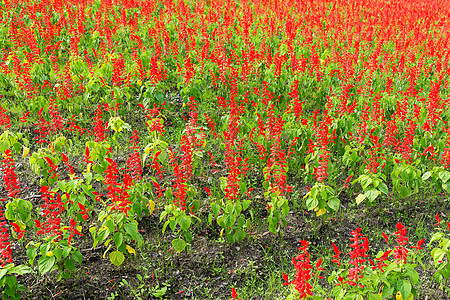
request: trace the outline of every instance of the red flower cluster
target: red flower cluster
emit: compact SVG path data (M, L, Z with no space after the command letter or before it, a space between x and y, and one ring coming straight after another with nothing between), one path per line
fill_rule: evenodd
M49 237L62 238L61 221L61 214L65 209L64 203L62 203L61 199L61 195L55 195L56 193L50 190L49 186L42 186L40 191L41 193L41 198L45 203L41 206L43 215L45 219L44 223L41 224L40 220L35 220L36 226L39 230L36 235L44 234Z
M0 126L4 126L5 129L8 129L11 125L11 123L9 115L6 114L7 110L2 107L0 101Z
M128 189L132 186L132 179L126 172L123 176L123 184L121 184L117 181L119 177L119 172L117 164L113 159L109 158L105 158L109 164L106 171L105 170L106 175L104 181L107 186L107 190L109 191L107 195L111 202L110 206L112 207L111 210L117 210L127 215L127 213L130 209L131 202L129 199Z
M6 263L13 263L11 247L10 246L8 230L6 227L7 222L4 215L4 211L0 205L0 265L3 269Z
M174 205L180 207L181 210L186 210L186 194L187 188L185 174L182 172L180 167L177 162L174 154L171 148L169 148L169 150L170 164L173 169L175 177L175 184L173 185L174 193Z
M136 182L140 181L142 178L142 174L141 161L139 149L139 137L137 131L135 130L132 136L130 141L131 145L130 147L133 151L129 156L127 160L127 172L131 175L132 179Z
M17 176L15 173L15 164L13 159L12 156L11 150L7 149L4 153L2 163L3 164L2 168L3 174L4 172L3 179L8 193L7 196L10 197L16 197L20 192L19 182L17 180Z
M310 283L311 275L317 276L320 278L324 277L316 275L311 272L313 268L310 261L310 255L307 250L309 244L310 243L304 240L301 240L301 247L299 247L300 254L296 257L291 259L296 269L295 279L291 281L288 280L288 276L283 273L283 278L286 282L282 285L287 285L294 284L295 288L300 294L300 299L304 299L308 297L313 295L312 289L312 285ZM323 260L319 259L316 264L317 272L324 271L324 269L320 267Z
M105 126L102 120L102 115L103 113L101 104L99 104L96 110L96 115L94 119L93 128L93 133L95 136L95 142L101 142L105 140L106 138L106 133L105 135L106 130Z

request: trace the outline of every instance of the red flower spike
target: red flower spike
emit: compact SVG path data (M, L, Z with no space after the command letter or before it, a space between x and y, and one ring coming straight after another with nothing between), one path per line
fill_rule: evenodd
M339 257L341 253L341 252L336 245L332 242L333 249L335 253L335 255L333 255L332 263L333 262L337 264L339 265L337 266L341 266L341 263Z
M230 300L234 300L237 299L237 293L234 287L232 289L232 293L231 294L232 298L230 298ZM240 300L239 298L238 300Z
M436 226L440 224L441 220L438 213L437 213L435 218L437 222L437 223L434 224L434 226Z
M204 188L204 189L209 196L211 196L211 192L209 188L205 187Z
M419 241L416 246L414 246L410 247L417 250L415 251L417 254L418 250L420 250L424 248L420 246L424 245L422 244L424 243L424 239L423 239Z
M388 236L383 232L382 231L382 235L385 240L385 241L388 245Z
M94 162L90 160L91 158L90 154L89 147L86 147L85 149L85 153L83 161L84 162L87 164L90 163L92 164Z

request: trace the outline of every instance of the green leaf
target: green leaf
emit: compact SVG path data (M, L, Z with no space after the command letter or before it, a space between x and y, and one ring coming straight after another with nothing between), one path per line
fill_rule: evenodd
M120 232L116 232L113 238L114 241L117 247L120 247L121 243L122 245L123 239L123 234Z
M411 195L411 191L408 187L404 186L399 186L397 189L400 196L400 197L405 198Z
M309 196L306 200L306 206L308 210L312 210L316 207L317 207L319 203L317 199L311 196Z
M111 231L107 228L102 228L104 229L100 229L97 236L94 240L93 247L95 248L100 242L100 244L109 236L110 232Z
M220 206L217 204L213 204L211 207L212 212L214 213L217 218L217 216L220 210Z
M72 253L72 258L76 261L81 265L82 261L82 255L80 251L74 251L76 252Z
M236 241L236 242L240 242L241 241L245 238L246 234L245 231L241 230L239 230L235 232L234 237Z
M85 177L86 181L86 185L89 185L92 180L93 176L93 174L89 172L90 173L84 174L82 175Z
M137 240L138 244L142 244L143 243L143 239L141 234L138 231L137 223L131 222L124 225L125 232L126 231L136 242Z
M73 259L68 259L66 260L65 260L64 264L66 269L70 271L74 271L75 269L75 260Z
M33 265L33 262L37 254L37 248L33 247L29 247L26 252L27 256L29 259L29 264L32 265Z
M190 226L192 221L190 217L186 215L181 215L178 221L178 223L183 231L186 231Z
M435 266L436 268L439 263L439 261L442 261L444 256L445 254L446 256L446 251L442 249L438 248L434 248L431 252L431 254L433 258Z
M425 172L422 176L422 180L424 181L431 177L432 173L428 171L429 172Z
M400 292L402 294L402 298L405 299L407 299L411 293L411 283L407 280L397 281L397 288Z
M14 290L16 289L17 285L18 285L17 280L15 276L11 275L12 276L7 276L5 282L6 280L6 285L13 289ZM12 296L14 295L9 295Z
M446 171L443 171L439 173L439 177L443 183L446 183L450 178L450 172Z
M67 246L65 247L64 247L62 255L64 259L65 258L70 254L70 253L72 249L71 247Z
M112 263L117 266L119 266L124 262L125 258L122 252L115 250L117 251L114 251L109 254L109 258L111 262Z
M55 257L53 256L42 256L39 258L38 265L38 270L41 275L42 275L48 272L53 268L55 261Z
M372 202L378 197L379 193L380 192L376 189L371 189L367 191L364 194L368 199L371 203Z
M235 216L230 214L225 214L223 218L224 226L225 227L227 228L232 226L235 222L236 221L236 217Z
M446 280L450 275L450 265L448 262L445 267L442 270L442 275Z
M5 268L1 268L3 269L0 269L0 281L1 283L1 279L6 275L4 274L7 274L9 270Z
M405 268L409 278L412 284L413 285L414 285L418 282L419 278L419 274L418 273L414 268L414 267L410 265L406 265Z
M173 240L172 241L172 245L173 247L176 251L181 252L185 249L186 245L186 242L184 240L180 239L175 239Z
M382 182L382 184L381 182L378 188L383 194L388 195L389 191L387 186L386 184Z
M372 183L372 179L369 177L365 175L364 175L360 177L361 179L361 184L363 189L365 189Z
M333 211L331 212L335 212L339 210L340 200L336 197L331 197L333 198L329 199L328 204L329 208Z

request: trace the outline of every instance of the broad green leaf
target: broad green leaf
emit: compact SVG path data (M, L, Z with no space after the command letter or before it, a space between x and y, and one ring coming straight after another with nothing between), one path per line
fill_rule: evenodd
M139 243L143 243L143 239L141 235L138 231L138 228L136 223L132 222L128 223L127 222L124 226L125 231L129 234L132 238L133 239Z
M53 268L55 261L55 257L53 256L41 256L38 261L38 270L41 275L42 275L48 272Z
M450 172L446 171L443 171L439 173L439 177L443 183L446 183L450 178Z
M172 245L175 250L179 252L181 252L185 249L186 245L186 242L184 240L180 239L175 239L172 241Z
M223 217L223 222L225 227L227 227L227 228L232 226L232 224L233 226L236 220L236 217L234 215L230 214L225 214Z
M235 232L234 237L236 241L236 242L240 242L241 241L245 238L246 234L245 231L241 230L239 230Z
M186 231L190 226L192 221L190 217L186 215L181 215L178 221L182 230Z
M382 184L381 182L378 188L383 194L388 195L389 191L387 186L386 184L382 182Z
M329 199L328 204L329 208L333 211L331 212L335 212L339 210L340 200L336 197L331 197L333 198Z
M450 263L447 262L447 263L444 268L443 268L441 272L443 277L445 278L443 279L447 279L450 275Z
M404 186L400 186L397 188L399 195L403 198L405 198L411 195L411 191L408 187Z
M70 271L74 271L75 269L75 260L73 259L67 259L66 261L65 259L64 265L66 269Z
M372 202L378 197L379 193L380 192L376 189L371 189L367 191L364 194L368 199L371 203Z
M317 199L312 197L313 196L309 196L306 200L306 206L308 210L312 210L317 207L319 202L318 201Z
M382 300L382 299L381 295L377 294L369 294L369 295L368 299L371 300Z
M412 284L413 285L414 285L418 282L419 278L419 274L418 273L414 268L414 267L410 265L406 265L405 268L409 278Z
M109 258L112 263L117 266L120 266L123 262L125 259L125 258L122 252L115 250L117 251L114 251L109 254Z
M397 288L400 292L402 296L403 299L407 299L411 293L411 283L407 280L397 281Z
M5 268L1 268L3 269L0 269L0 282L5 275L6 274L7 274L9 270Z
M431 252L431 254L433 258L435 266L436 268L439 263L439 262L443 260L443 258L446 254L446 251L442 249L438 248L434 248Z
M429 172L425 172L422 176L422 180L424 181L431 177L432 173L428 171Z
M413 286L414 285L419 281L419 272L418 274L416 270L414 270L414 267L410 265L406 265L405 268L409 278Z
M74 251L76 252L72 253L72 258L76 261L81 265L82 261L82 255L80 251Z
M116 246L118 247L122 244L123 240L123 234L120 232L116 232L114 235L113 239Z

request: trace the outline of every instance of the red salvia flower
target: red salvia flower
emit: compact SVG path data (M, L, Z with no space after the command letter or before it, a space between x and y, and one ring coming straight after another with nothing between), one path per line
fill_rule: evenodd
M406 227L404 226L400 223L398 223L397 226L397 231L395 232L396 238L397 236L396 242L397 240L398 245L394 247L394 253L393 255L397 262L398 263L402 262L403 260L403 263L406 263L407 255L409 251L405 246L406 245L408 241L408 237L406 237L407 231Z
M12 251L10 246L8 230L6 226L7 222L5 218L3 209L0 205L0 266L3 268L7 263L11 263L13 262L12 255Z
M15 170L15 165L14 161L12 157L12 153L10 149L8 149L4 151L2 163L3 179L6 189L8 193L7 196L10 197L16 197L20 192L19 182L17 180L17 176L14 170Z
M435 218L437 222L437 223L434 224L434 226L436 226L440 224L441 220L438 213L437 213L435 217Z
M100 142L105 141L106 137L106 129L102 119L102 115L103 113L101 104L99 104L96 110L96 115L94 119L93 128L93 133L95 136L95 142Z
M87 146L86 146L84 155L83 162L85 162L87 164L91 164L94 162L89 159L91 159L89 147Z
M333 250L335 252L335 256L334 254L333 257L332 262L336 263L340 268L341 264L340 257L339 257L341 253L341 252L338 248L334 243L335 242L332 242Z

